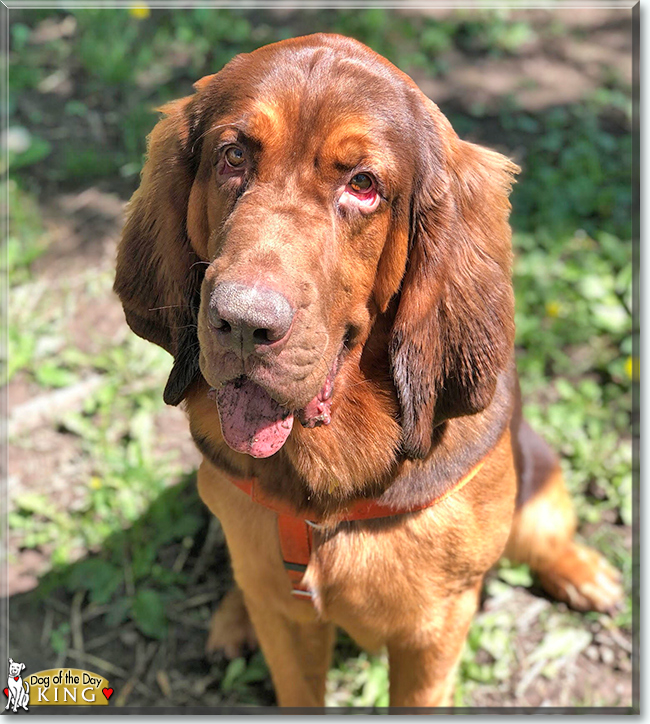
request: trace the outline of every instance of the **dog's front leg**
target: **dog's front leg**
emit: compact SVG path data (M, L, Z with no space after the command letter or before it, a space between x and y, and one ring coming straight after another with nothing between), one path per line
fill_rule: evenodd
M276 693L278 705L282 707L324 707L326 677L330 664L335 632L333 624L319 622L305 623L293 621L281 613L270 608L263 602L250 602L246 597L246 604L263 652L270 670Z
M481 581L475 587L440 601L423 620L414 622L413 632L407 640L402 636L397 636L388 641L390 676L390 707L452 707L456 671L472 618L477 608Z
M204 462L199 470L198 483L199 493L203 501L220 520L230 553L235 579L243 594L243 600L271 673L279 705L285 707L324 707L325 681L330 662L334 638L334 625L320 621L311 603L292 597L290 582L283 565L278 536L276 514L251 501L249 497L237 488L209 463Z

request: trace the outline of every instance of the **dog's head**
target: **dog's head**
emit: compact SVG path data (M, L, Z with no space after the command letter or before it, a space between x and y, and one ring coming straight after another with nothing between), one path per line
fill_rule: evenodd
M508 192L516 166L499 154L459 140L446 119L407 76L362 44L339 36L315 35L274 44L235 58L220 72L196 83L196 94L163 107L165 115L152 132L141 185L132 199L120 248L115 286L133 331L171 351L175 361L165 393L166 402L177 405L199 373L215 390L225 441L234 449L263 458L283 446L296 417L307 427L328 422L336 376L350 350L365 344L378 317L389 318L389 368L400 407L404 454L423 458L430 449L433 429L447 418L475 413L488 406L514 343Z
M25 663L15 662L9 657L8 663L9 661L9 676L12 677L19 676L21 672L25 667Z

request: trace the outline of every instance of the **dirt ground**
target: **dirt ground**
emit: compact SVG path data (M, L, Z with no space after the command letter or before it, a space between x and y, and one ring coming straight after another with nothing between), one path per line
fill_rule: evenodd
M130 624L106 630L100 606L90 605L61 589L37 596L42 577L50 568L51 547L23 548L21 533L10 531L6 540L10 564L4 594L9 597L10 656L26 663L28 671L74 665L105 674L115 688L117 706L224 706L243 703L237 693L226 694L218 687L228 663L222 658L207 662L203 652L210 613L231 583L227 557L219 526L204 512L204 525L185 562L194 582L174 611L170 639L163 642L148 640ZM615 9L564 12L563 21L584 31L584 42L547 41L543 32L550 14L536 10L534 26L539 33L519 65L504 57L475 62L466 56L456 58L444 78L417 78L424 90L444 108L466 108L469 99L489 109L496 108L505 95L516 93L520 104L532 110L579 100L600 84L604 66L615 67L626 81L631 82L630 26ZM566 610L551 603L536 590L511 587L509 595L485 599L482 613L504 612L515 621L515 658L521 664L512 675L496 687L477 688L471 695L475 706L569 706L589 700L604 706L627 706L631 700L631 637L595 616L584 617L584 627L593 635L590 645L560 663L554 677L540 677L541 667L529 659L544 634L540 621ZM62 412L79 408L94 383L91 377L72 389L43 394L42 389L19 374L8 386L8 425L14 441L7 446L9 502L18 491L45 493L61 510L75 507L90 473L87 459L80 453L80 440L56 424ZM55 295L62 286L87 281L90 275L111 275L128 191L122 180L72 193L58 193L50 188L43 200L43 215L50 246L34 265L34 274ZM117 346L129 333L118 300L107 290L91 297L79 294L67 333L70 344L86 351L108 339ZM200 459L191 441L183 412L165 407L157 417L156 449L161 455L174 449L178 468L191 475ZM51 630L68 620L80 646L61 654L44 653ZM273 693L267 680L255 686L255 701L272 705ZM630 546L630 532L627 527L605 523L612 533ZM187 504L197 505L191 476L185 480ZM180 544L164 552L172 566L182 552ZM482 141L504 147L503 139L490 137L489 121ZM82 558L88 552L80 548L75 554Z

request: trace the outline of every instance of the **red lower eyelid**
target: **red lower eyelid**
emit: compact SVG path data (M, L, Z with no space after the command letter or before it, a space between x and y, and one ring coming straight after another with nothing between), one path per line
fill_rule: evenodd
M234 167L227 163L225 161L221 167L216 170L219 175L243 175L244 167Z
M363 191L354 189L352 186L348 185L346 189L348 191L356 196L361 198L376 194L377 192L376 188L373 186L368 189Z
M355 192L348 187L346 187L341 197L341 202L345 205L355 208L364 213L371 211L377 208L380 198L377 190L373 188L371 191L365 194L359 194Z

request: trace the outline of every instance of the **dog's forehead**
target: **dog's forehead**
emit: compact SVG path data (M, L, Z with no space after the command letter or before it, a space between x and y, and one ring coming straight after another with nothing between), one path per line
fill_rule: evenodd
M334 80L346 96L346 86L364 86L367 90L374 85L378 91L390 84L415 86L412 81L388 61L363 44L349 38L321 34L288 40L264 46L249 54L237 56L226 68L256 81L261 89L279 84L294 90L300 87L308 87L315 92L330 85L330 81Z
M419 91L408 77L383 58L358 42L334 36L308 36L265 46L249 54L237 56L203 88L207 96L214 96L214 105L206 98L206 109L241 117L261 135L285 134L298 131L327 133L344 124L360 126L364 132L400 127L403 132L413 126L413 110L417 107Z
M280 94L256 100L245 116L243 125L249 135L258 140L264 145L282 145L288 148L302 148L322 157L338 154L343 157L346 153L380 149L387 151L388 136L395 132L395 126L378 114L363 108L329 103L325 92L320 97L312 98L311 103L297 102L288 94Z

